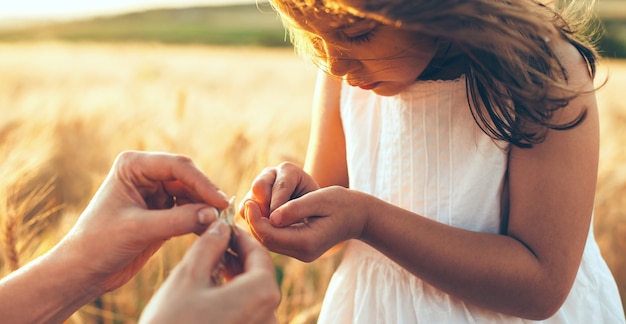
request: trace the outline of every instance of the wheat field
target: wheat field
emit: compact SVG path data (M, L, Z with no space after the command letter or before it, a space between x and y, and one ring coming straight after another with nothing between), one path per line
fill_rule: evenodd
M129 149L173 152L188 155L228 194L243 197L254 177L263 167L288 160L301 164L306 150L315 69L290 49L230 48L199 46L169 46L154 44L107 44L42 42L30 43L0 44L0 149L3 159L0 170L0 277L14 270L54 245L70 227L102 181L115 157L120 151ZM600 80L608 73L609 81L598 93L602 124L601 161L594 223L598 241L623 293L626 287L626 206L626 107L620 93L626 81L626 62L602 61ZM69 323L134 323L155 289L181 257L193 239L193 235L171 239L137 276L124 287L85 306L70 319ZM278 255L273 255L283 295L277 314L281 323L315 323L326 284L337 262L337 255L306 264Z

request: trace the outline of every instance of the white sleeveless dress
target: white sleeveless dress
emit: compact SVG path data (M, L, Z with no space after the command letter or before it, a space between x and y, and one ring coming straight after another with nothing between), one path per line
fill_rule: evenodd
M507 145L495 142L481 131L472 118L466 96L465 77L449 81L420 81L399 95L388 97L377 96L371 92L344 85L341 94L341 116L345 134L350 188L371 194L393 204L443 223L468 230L492 233L500 232L501 200L507 166ZM384 323L530 323L534 322L501 314L468 304L433 287L411 274L376 250L356 239L347 243L344 257L328 286L318 323ZM570 294L558 313L543 323L624 323L624 312L615 282L602 257L590 230L579 271Z

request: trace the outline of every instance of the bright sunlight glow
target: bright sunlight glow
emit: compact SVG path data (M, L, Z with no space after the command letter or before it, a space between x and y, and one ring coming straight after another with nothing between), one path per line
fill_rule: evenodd
M56 0L52 1L38 0L22 0L18 1L0 1L0 20L11 19L56 19L75 18L104 15L116 14L138 10L157 8L170 8L206 5L223 5L228 4L251 3L258 2L255 0L98 0L87 1L71 0Z

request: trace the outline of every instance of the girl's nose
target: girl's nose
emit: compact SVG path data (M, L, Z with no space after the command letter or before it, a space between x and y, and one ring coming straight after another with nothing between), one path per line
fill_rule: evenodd
M338 57L340 58L329 57L327 60L328 69L330 74L334 76L340 77L344 76L350 72L355 70L355 66L359 63L354 59L344 58Z
M342 77L358 68L359 64L358 60L351 58L344 52L340 50L333 50L327 47L327 56L326 62L328 71L332 76Z

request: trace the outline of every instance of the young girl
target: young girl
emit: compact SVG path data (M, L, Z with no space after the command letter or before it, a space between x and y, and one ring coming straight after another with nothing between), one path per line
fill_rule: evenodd
M616 285L596 245L591 224L598 159L598 117L593 84L597 56L593 48L578 30L584 30L590 4L583 0L547 4L534 0L270 0L287 26L297 49L311 57L321 69L314 106L310 144L304 170L288 162L265 170L255 180L241 210L254 235L271 250L310 262L337 244L348 240L343 260L329 284L319 319L321 323L518 323L538 320L550 323L625 323L624 315Z

